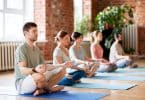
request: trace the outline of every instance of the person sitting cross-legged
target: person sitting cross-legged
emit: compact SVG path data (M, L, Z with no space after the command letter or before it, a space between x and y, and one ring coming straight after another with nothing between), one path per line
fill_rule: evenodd
M69 47L70 41L70 36L67 32L63 31L59 31L56 36L55 39L57 43L57 45L55 49L54 48L53 57L53 63L56 64L61 64L67 61L70 61L69 54L67 47L68 45ZM86 76L86 72L85 74L86 70L85 67L82 67L86 65L82 64L78 64L71 61L72 62L72 66L69 68L67 68L67 75L61 80L60 81L58 84L61 85L69 86L74 84L80 82L80 80L81 78Z
M100 44L100 42L101 42L103 37L101 32L95 31L92 33L92 41L91 39L92 42L90 48L92 59L96 60L96 61L100 62L99 68L96 70L99 72L111 72L116 70L117 69L116 64L112 63L111 63L107 60L103 58L103 55L104 51Z
M81 46L82 40L83 39L83 35L81 33L77 32L73 32L71 36L71 37L74 41L73 45L70 47L69 51L70 59L75 62L78 63L87 65L84 67L88 70L86 71L87 75L85 76L90 77L94 76L94 75L96 71L99 66L99 63L94 60L93 60L85 54L84 48Z
M71 66L71 64L72 63L68 62L62 64L54 65L48 65L44 63L44 60L42 56L38 47L34 44L37 39L38 34L37 29L37 25L33 22L27 22L23 27L23 31L25 38L25 42L19 46L16 50L15 57L15 70L16 80L15 82L16 88L19 93L20 94L24 94L31 93L35 96L44 93L49 92L56 92L61 90L65 87L56 85L64 76L66 67Z
M134 68L139 67L135 64L133 64L133 61L130 56L126 55L125 54L123 49L120 43L122 40L122 34L120 33L116 33L114 36L114 38L115 40L110 49L110 53L109 58L110 62L115 63L116 64L118 68L123 68L127 67L130 68Z

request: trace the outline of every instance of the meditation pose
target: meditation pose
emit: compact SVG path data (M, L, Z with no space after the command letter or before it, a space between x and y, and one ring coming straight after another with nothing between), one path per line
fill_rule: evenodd
M100 44L100 42L101 42L103 37L101 32L94 31L92 34L92 41L90 49L91 53L92 60L93 59L99 62L100 62L99 68L96 70L99 72L109 72L113 71L117 69L116 65L113 63L111 63L107 60L103 58L103 55L104 51Z
M67 62L65 61L70 61L68 50L67 48L70 44L70 36L67 32L63 31L59 31L57 34L57 37L56 35L55 39L57 43L57 45L53 53L53 63L56 64L61 64ZM80 79L86 75L85 73L86 69L82 66L86 66L84 64L80 64L74 63L72 61L72 66L69 68L67 68L67 73L66 77L65 77L57 84L62 85L72 85L80 81Z
M133 68L137 67L137 65L132 63L134 62L133 61L130 56L126 55L125 54L123 49L120 43L122 40L122 34L118 33L119 34L115 34L114 37L115 40L110 49L110 52L109 59L111 63L115 63L116 64L118 68L125 68L126 67Z
M69 62L57 65L48 65L44 63L44 60L42 56L38 47L34 44L37 39L38 33L37 26L36 24L32 22L27 22L23 27L23 31L25 38L25 42L19 46L16 50L15 59L15 69L16 79L15 83L17 91L21 94L33 93L34 96L47 92L56 92L61 90L65 87L63 86L59 86L55 85L64 77L66 67L71 66L71 63Z
M92 77L95 73L99 65L99 64L100 63L96 62L90 58L86 55L84 49L81 45L83 39L83 35L81 33L77 32L73 32L71 36L72 40L74 40L74 42L72 46L70 47L69 51L70 59L76 63L85 64L86 65L85 68L87 69L86 72L87 73L87 77Z

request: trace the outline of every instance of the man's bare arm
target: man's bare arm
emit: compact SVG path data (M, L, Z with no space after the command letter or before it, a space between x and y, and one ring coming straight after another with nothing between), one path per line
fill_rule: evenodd
M25 75L28 75L34 73L32 70L34 68L29 68L27 67L27 63L24 61L20 62L19 61L18 65L20 68L21 73Z

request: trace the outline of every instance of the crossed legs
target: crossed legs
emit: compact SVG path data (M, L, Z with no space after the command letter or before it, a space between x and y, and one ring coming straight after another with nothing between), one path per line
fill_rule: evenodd
M60 72L54 75L47 81L46 80L44 75L42 74L36 73L32 75L33 78L36 84L37 88L34 92L33 95L35 95L35 96L43 93L50 92L48 93L52 92L56 92L61 90L65 87L61 86L56 86L57 83L64 77L65 73L65 69L62 69Z

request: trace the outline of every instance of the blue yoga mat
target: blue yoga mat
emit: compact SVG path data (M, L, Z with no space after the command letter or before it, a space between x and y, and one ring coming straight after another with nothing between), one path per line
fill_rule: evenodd
M17 96L23 96L27 97L42 98L52 99L67 100L99 100L108 95L109 94L101 93L88 93L84 92L86 93L74 92L62 91L50 94L44 94L37 96L33 96L32 94L28 94L18 95L18 94L15 90L1 89L0 87L0 95L4 95Z
M117 74L118 75L135 75L133 76L137 75L139 76L140 75L145 76L145 68L141 68L127 69L123 69L119 68L115 71L111 72L96 72L97 75L104 75L109 76L113 76Z
M108 72L111 73L118 73L116 74L120 73L118 74L130 73L135 72L137 71L123 69L117 69L117 70L113 72Z
M142 72L138 71L135 71L137 72L123 72L119 73L118 71L118 73L114 72L108 72L110 73L104 72L105 73L97 72L96 75L97 76L103 75L108 76L116 76L114 75L120 76L118 75L123 76L129 75L140 76L145 76L145 72L141 71Z
M142 72L142 73L145 72L145 70L137 69L119 69L121 68L117 69L117 70L113 72L108 72L111 73L119 73L120 74L129 73Z
M128 69L124 68L119 68L116 70L121 72L122 70L123 72L128 71L126 72L130 71L128 72L137 71L145 71L145 67L139 67L137 68L132 68Z
M97 75L97 74L93 77L89 79L95 79L108 80L118 80L131 81L145 81L145 77L135 76L111 76L105 75L101 74L103 75Z
M116 83L112 84L110 84L106 83L108 84L100 83L78 83L80 84L76 84L71 87L84 88L89 88L100 89L104 89L117 90L127 90L137 85L135 84L114 84Z
M139 67L137 68L132 68L129 70L136 70L137 72L137 70L141 71L145 71L145 67Z

